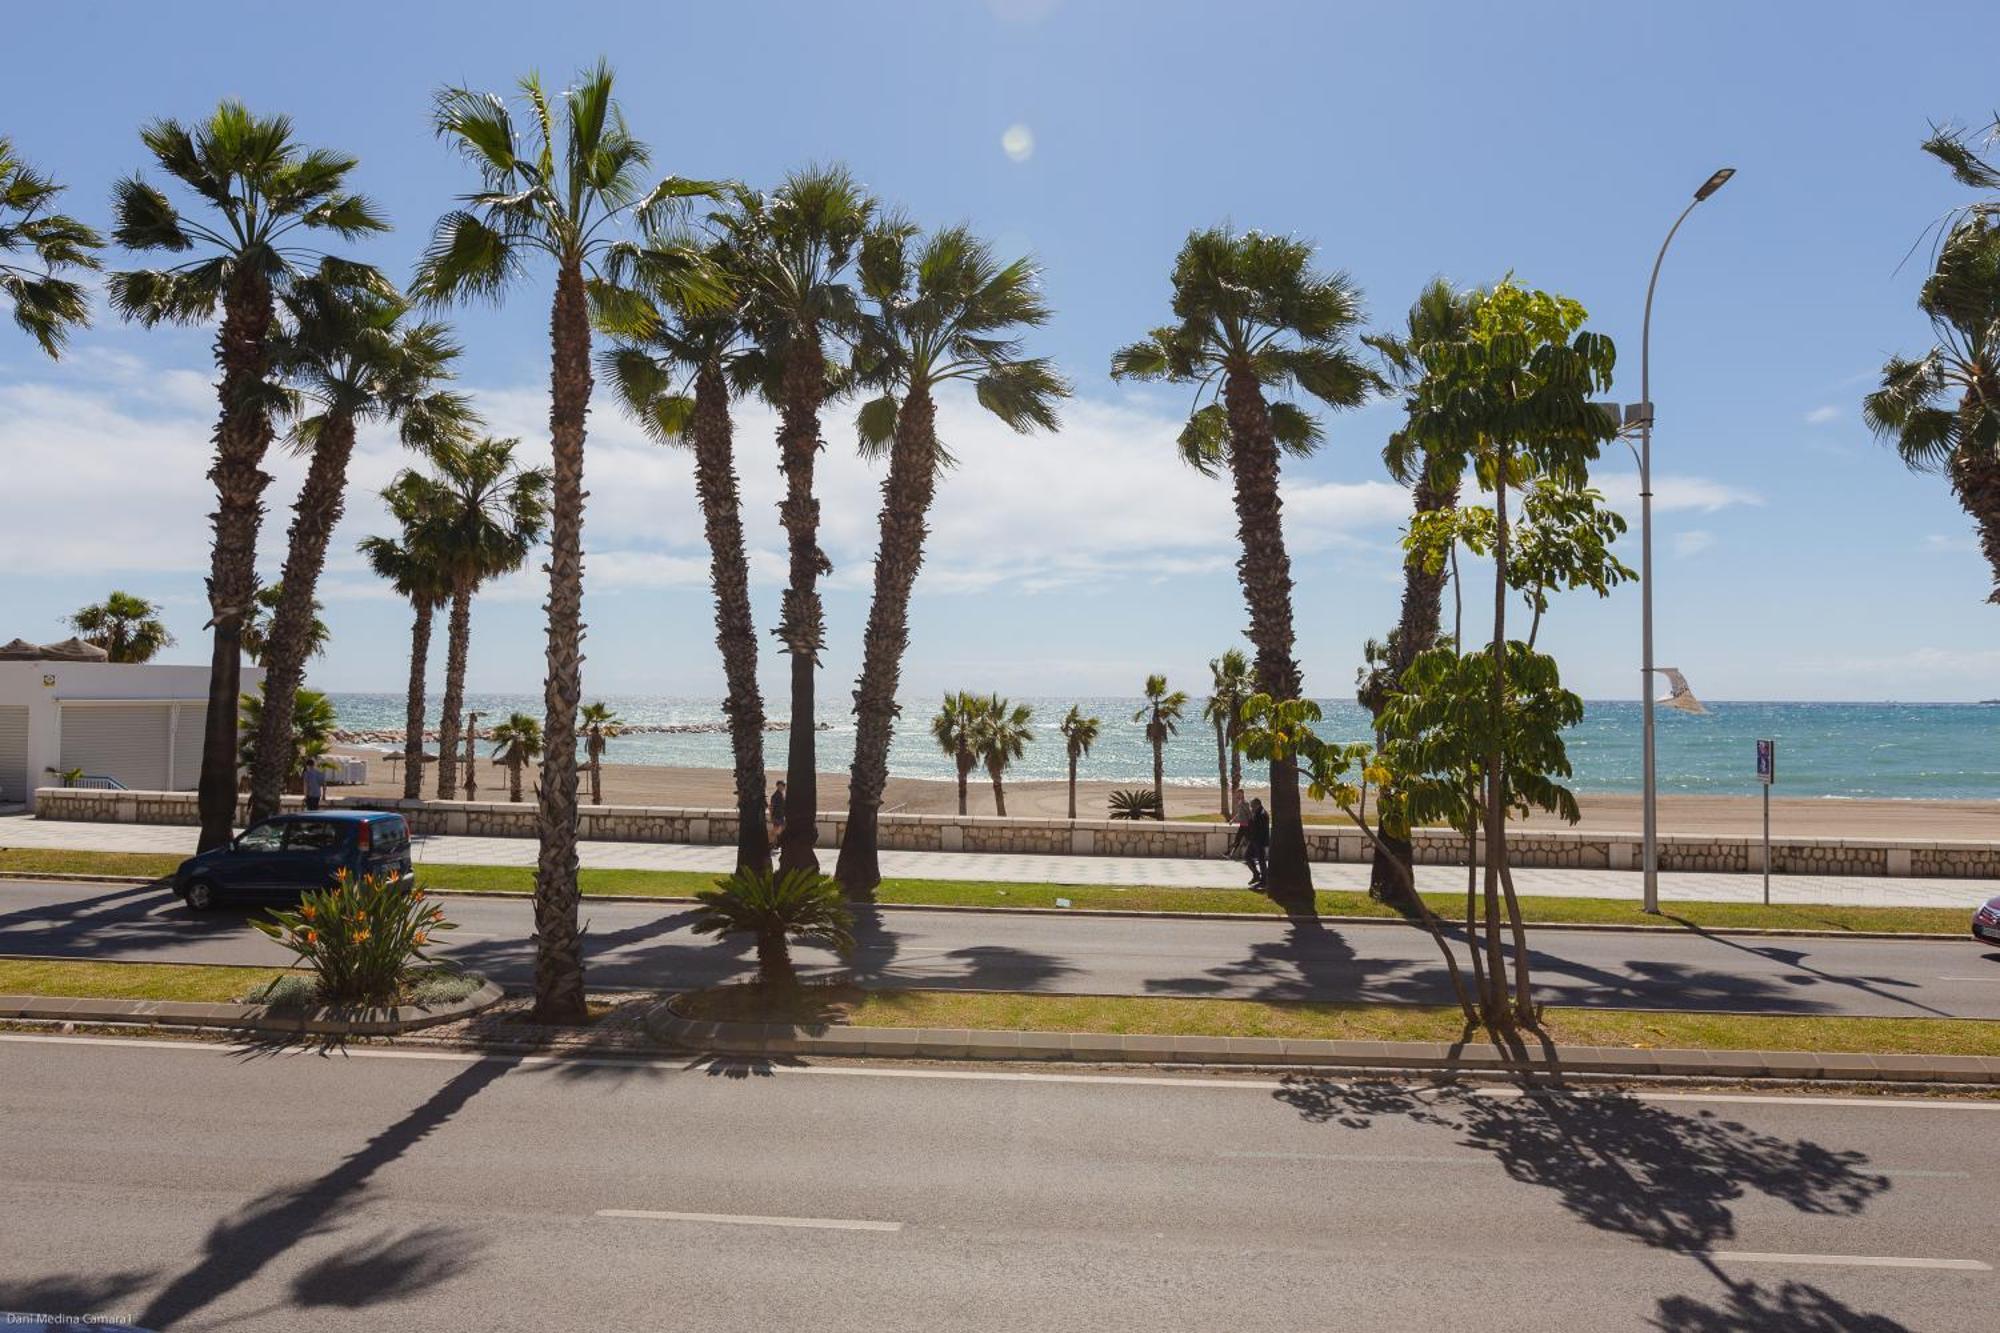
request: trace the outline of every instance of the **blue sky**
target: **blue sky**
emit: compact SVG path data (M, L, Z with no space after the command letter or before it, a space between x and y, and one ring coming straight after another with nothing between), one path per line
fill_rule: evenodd
M1714 698L1957 698L2000 696L2000 622L1968 524L1939 478L1910 476L1859 425L1858 402L1886 354L1927 345L1912 300L1923 256L1897 267L1927 224L1964 197L1916 147L1932 120L1987 122L2000 100L1989 40L1939 41L1939 34L1995 34L1990 6L1935 4L1918 24L1865 5L1118 4L1057 0L821 4L382 5L358 0L338 7L66 5L10 14L0 133L71 186L70 210L103 224L112 180L143 165L135 127L150 116L198 117L224 95L294 116L301 139L358 153L358 182L398 224L365 254L405 278L434 218L471 179L428 130L428 96L445 81L501 90L532 67L556 83L603 52L613 59L627 116L666 171L767 184L798 164L836 160L925 223L970 222L1002 247L1039 256L1056 319L1033 339L1078 385L1061 435L1025 442L951 402L940 419L964 465L941 489L905 680L912 693L961 686L1025 693L1128 693L1159 668L1193 689L1243 626L1226 486L1186 474L1170 453L1183 395L1112 385L1109 352L1165 316L1169 264L1188 228L1220 221L1308 236L1364 289L1373 324L1391 325L1430 276L1485 283L1505 274L1580 298L1621 348L1619 397L1637 399L1640 303L1654 248L1694 186L1725 162L1740 175L1688 223L1669 258L1654 319L1660 653ZM201 660L211 393L207 331L144 332L103 317L58 367L18 337L0 336L0 569L9 570L0 636L59 637L62 614L116 585L164 601L184 660ZM601 395L591 420L587 692L719 694L699 532L685 457L647 444ZM1287 478L1302 662L1316 693L1346 694L1362 643L1394 617L1401 497L1381 473L1378 450L1399 415L1390 401L1328 420L1326 449ZM352 541L385 523L372 493L405 461L380 438L366 441L326 593L335 646L311 673L325 688L396 690L402 679L407 614L358 567ZM460 311L464 380L496 427L545 452L546 290L530 281L501 308ZM877 492L840 411L828 414L825 506L833 577L826 698L843 695L856 665ZM1628 588L1608 601L1560 601L1543 639L1590 698L1635 694L1639 597ZM475 613L473 688L533 690L541 681L537 573L498 586ZM745 408L738 425L762 625L775 623L780 543L768 415ZM279 459L262 562L274 576L298 464ZM1630 463L1607 455L1601 484L1616 499L1633 491Z

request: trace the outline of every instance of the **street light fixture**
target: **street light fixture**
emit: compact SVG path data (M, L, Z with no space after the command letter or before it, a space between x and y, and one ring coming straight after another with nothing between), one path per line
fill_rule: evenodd
M1655 288L1665 254L1679 228L1696 206L1717 192L1735 173L1727 166L1714 172L1699 188L1670 229L1655 260L1647 290L1642 327L1642 402L1627 411L1627 423L1636 419L1640 435L1639 462L1642 540L1642 699L1643 721L1643 911L1658 914L1657 790L1654 699L1653 590L1651 514L1650 446L1654 412L1650 392L1650 322Z

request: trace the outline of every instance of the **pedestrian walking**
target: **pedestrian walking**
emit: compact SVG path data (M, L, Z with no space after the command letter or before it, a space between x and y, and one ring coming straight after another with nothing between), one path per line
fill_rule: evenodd
M771 847L775 850L781 843L786 824L787 789L784 781L780 780L775 785L770 798L769 815L769 839Z
M316 811L320 809L326 776L325 772L316 761L308 761L303 773L304 806L307 811Z
M1268 849L1270 837L1270 820L1260 798L1250 801L1250 817L1245 837L1245 862L1251 874L1250 887L1262 888L1268 867Z

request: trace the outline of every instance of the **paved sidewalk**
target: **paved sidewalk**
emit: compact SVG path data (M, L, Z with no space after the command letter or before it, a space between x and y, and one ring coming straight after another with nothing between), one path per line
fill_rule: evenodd
M1225 888L1243 886L1246 875L1237 863L1213 859L1113 857L888 851L880 853L884 876L901 878ZM1777 903L1853 906L1975 907L2000 890L1991 880L1786 875L1772 878L1772 899ZM193 827L47 821L0 816L0 846L191 854L197 837ZM734 863L733 847L587 841L579 845L584 867L727 872ZM1515 871L1516 888L1523 894L1637 899L1642 891L1638 872L1522 868ZM537 846L531 839L432 836L414 839L417 863L532 866ZM1694 872L1664 872L1660 875L1662 900L1752 902L1761 900L1760 876ZM1315 885L1329 889L1365 889L1369 871L1363 865L1315 863ZM1463 867L1419 866L1419 886L1426 891L1463 891Z

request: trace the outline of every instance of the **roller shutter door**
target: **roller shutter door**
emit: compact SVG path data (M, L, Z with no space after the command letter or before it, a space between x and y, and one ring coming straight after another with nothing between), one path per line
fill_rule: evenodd
M196 790L199 782L204 737L203 730L206 713L206 704L197 703L178 705L179 715L175 737L171 778L172 789L184 791Z
M98 705L66 703L61 710L60 764L64 770L82 769L85 774L109 776L134 790L161 790L167 786L170 704Z
M21 804L27 801L31 785L27 769L29 710L26 706L0 706L0 803Z

